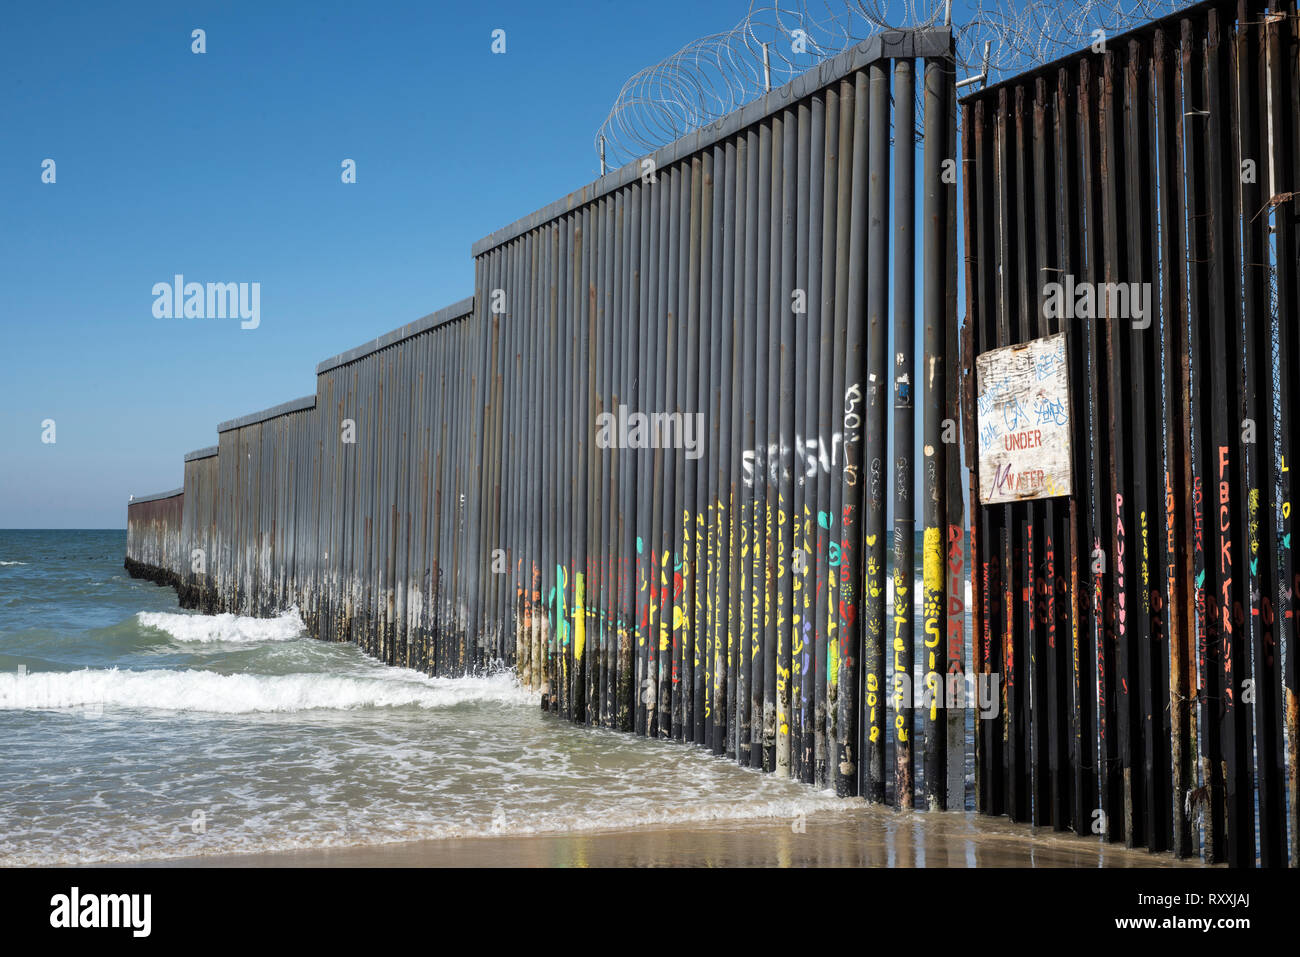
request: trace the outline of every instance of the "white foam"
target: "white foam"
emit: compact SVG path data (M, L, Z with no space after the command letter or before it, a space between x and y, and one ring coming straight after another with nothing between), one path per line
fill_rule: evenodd
M0 560L0 566L7 566L26 565L29 563L18 561L4 561Z
M198 615L152 612L139 612L136 617L141 625L163 631L174 641L189 642L251 643L294 640L305 636L305 628L296 606L274 618L253 618L226 613L215 615Z
M705 799L693 804L652 807L636 807L629 801L608 808L598 815L587 815L572 812L524 815L518 820L512 820L509 815L500 816L489 825L468 821L461 825L452 824L426 831L416 839L505 835L528 835L630 830L646 828L697 824L773 820L788 822L802 815L845 808L843 802L830 791L819 791L795 796L769 798L747 795L745 800L716 801Z
M429 678L404 669L393 677L310 674L256 675L189 670L121 670L114 668L60 672L0 673L0 710L47 710L93 706L97 707L233 714L268 712L294 712L323 709L338 710L411 706L427 709L445 708L468 702L529 703L533 699L510 675L458 678Z

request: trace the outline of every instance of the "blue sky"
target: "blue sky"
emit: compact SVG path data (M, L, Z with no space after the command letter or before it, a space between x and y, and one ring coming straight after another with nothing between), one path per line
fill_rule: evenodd
M748 10L745 1L638 4L581 0L561 6L531 2L343 4L173 3L13 5L0 32L0 197L4 226L0 231L0 527L124 527L126 497L179 486L183 452L216 443L216 423L314 391L314 363L472 293L472 242L590 181L600 172L592 139L626 78L695 38L732 27ZM260 281L261 326L247 331L231 320L180 322L154 318L151 287L179 272L197 281ZM340 164L348 157L357 163L357 184L340 183ZM507 54L490 52L495 28L506 29ZM190 52L194 28L206 30L206 54ZM56 184L41 183L44 159L56 160ZM45 419L56 421L56 443L41 442Z
M173 3L11 5L0 37L0 200L5 228L0 229L0 450L0 527L124 527L126 497L180 485L183 452L215 443L217 422L313 391L315 362L472 293L471 242L593 179L600 171L592 140L626 77L697 36L731 27L746 12L744 3L660 2L652 8L617 2L534 3ZM199 281L261 281L261 326L247 331L230 321L172 322L153 318L151 286L180 272ZM507 54L491 54L491 30L506 29ZM344 158L357 161L357 184L339 182ZM206 30L206 54L191 53L193 28ZM56 160L56 184L41 183L41 163ZM56 443L41 443L43 419L56 422Z

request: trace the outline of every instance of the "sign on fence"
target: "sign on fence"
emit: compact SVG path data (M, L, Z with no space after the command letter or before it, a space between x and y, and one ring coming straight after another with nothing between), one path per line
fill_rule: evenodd
M1064 333L987 351L976 358L980 497L981 505L1072 495L1069 382Z

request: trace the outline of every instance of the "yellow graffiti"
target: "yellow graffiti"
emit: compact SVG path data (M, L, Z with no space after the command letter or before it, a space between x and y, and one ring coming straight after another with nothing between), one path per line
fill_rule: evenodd
M938 527L928 527L924 529L923 548L923 583L924 587L923 606L925 635L924 644L928 651L928 671L935 672L937 665L937 652L941 639L939 624L945 578L940 543L940 531ZM935 717L932 703L932 719Z
M582 661L586 637L586 611L584 606L585 594L585 583L583 574L575 572L574 577L574 633L575 661Z
M1249 537L1250 553L1255 556L1258 552L1258 529L1259 493L1258 489L1251 489L1248 496L1249 528Z
M876 708L879 702L879 686L875 674L868 673L866 677L867 694L866 698L869 709L869 741L874 742L879 739L881 729L877 720Z
M1149 583L1149 576L1148 565L1149 549L1147 519L1145 510L1139 510L1139 519L1140 533L1142 545L1141 579L1145 588Z
M772 602L772 566L764 561L763 566L764 573L763 614L762 621L765 628L771 624ZM765 544L769 549L772 539L772 510L769 506L764 509Z
M926 686L930 694L930 721L937 721L937 716L938 706L941 696L939 689L939 676L936 672L932 671L926 674Z
M896 713L895 725L897 730L897 738L900 743L907 741L909 737L904 727L903 711L905 703L906 682L910 664L904 653L906 649L901 634L901 629L909 620L909 576L902 567L894 567L894 621L895 629L893 645L894 655L894 697Z
M875 556L869 556L866 563L866 594L871 598L878 598L882 592L882 565Z

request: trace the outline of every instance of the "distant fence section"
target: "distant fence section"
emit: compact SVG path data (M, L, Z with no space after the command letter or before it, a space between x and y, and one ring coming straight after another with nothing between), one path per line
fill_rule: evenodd
M134 574L154 580L161 584L174 584L182 566L184 539L181 520L184 498L184 487L174 490L143 496L133 496L128 504L127 568Z
M971 95L962 101L968 333L975 353L1064 332L1068 346L1069 402L1008 403L997 377L970 378L972 502L983 483L1031 496L1015 470L989 464L1026 431L1069 419L1072 438L1072 496L981 505L974 509L976 669L1005 675L1005 707L998 721L979 723L976 796L981 810L1047 826L1243 865L1283 865L1297 862L1296 572L1290 516L1297 445L1292 392L1300 359L1297 319L1297 213L1300 209L1296 5L1204 3L1071 58Z
M317 637L354 642L383 661L455 675L507 661L499 648L470 646L454 585L473 557L465 520L465 490L480 468L464 454L472 416L473 350L466 331L473 301L468 299L318 365L318 393L218 425L218 444L184 456L185 495L133 500L128 507L128 561L162 568L174 579L183 605L206 611L268 616L295 605Z

